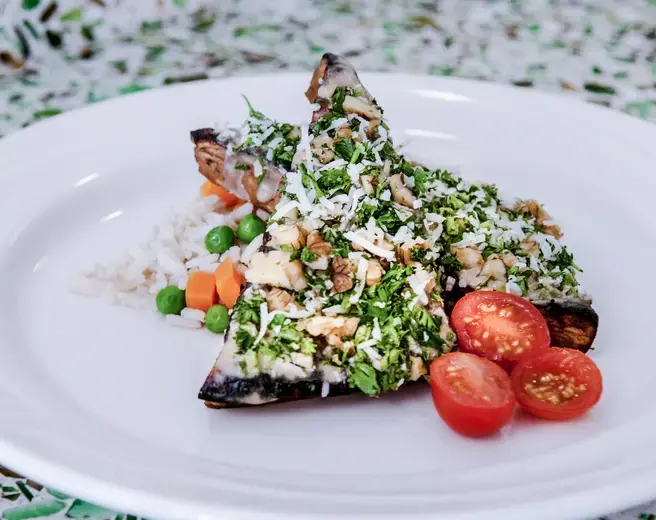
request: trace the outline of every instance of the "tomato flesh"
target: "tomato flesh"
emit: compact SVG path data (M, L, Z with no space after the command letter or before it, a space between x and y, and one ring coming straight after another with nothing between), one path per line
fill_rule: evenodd
M528 353L518 364L512 372L512 386L519 404L524 410L540 418L551 420L565 420L577 417L585 413L599 401L603 388L603 381L601 373L595 362L582 352L572 349L553 347L552 348Z
M451 318L453 327L458 337L460 350L486 358L497 363L510 373L524 353L537 349L549 348L550 344L550 336L547 324L539 310L526 299L509 293L482 290L470 293L461 298L454 307Z
M452 429L461 434L472 437L479 437L489 435L497 431L509 421L514 411L515 401L508 374L495 363L468 353L454 352L440 357L431 363L430 377L433 400L436 410L442 418Z

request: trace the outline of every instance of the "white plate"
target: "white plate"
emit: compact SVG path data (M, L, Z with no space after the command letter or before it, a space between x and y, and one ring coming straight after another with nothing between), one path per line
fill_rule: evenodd
M361 516L455 518L575 518L604 513L654 497L656 473L656 408L652 403L656 363L650 283L656 258L656 233L652 224L656 128L628 117L568 99L485 84L415 76L362 74L363 81L385 109L397 140L408 140L407 154L434 165L461 166L466 177L494 181L507 194L540 198L562 224L602 321L593 356L605 375L605 394L599 406L585 418L568 424L517 420L498 437L470 441L451 432L434 412L427 388L411 389L376 400L353 396L320 402L293 403L256 409L216 411L205 408L196 395L217 354L216 337L207 332L170 329L155 313L134 311L69 294L68 285L78 271L96 261L111 259L144 237L172 206L182 206L196 195L202 179L196 170L188 131L220 121L241 122L246 112L240 93L246 93L257 108L276 118L302 123L310 112L303 95L308 73L199 83L129 96L57 117L0 141L0 460L13 468L60 489L109 506L155 518L175 519L329 517L352 518Z

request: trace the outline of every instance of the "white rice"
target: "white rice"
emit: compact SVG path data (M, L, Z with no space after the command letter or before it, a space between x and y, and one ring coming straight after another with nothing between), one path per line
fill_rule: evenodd
M196 309L188 308L182 309L181 316L184 318L201 322L204 322L205 320L206 313L200 310Z
M196 329L201 328L202 325L200 321L183 317L184 316L172 315L166 315L165 319L167 323L173 326L184 328Z
M112 263L95 265L84 271L73 282L71 290L81 295L106 299L108 303L134 308L146 308L155 309L155 297L160 290L169 285L174 285L184 290L191 272L214 272L222 261L230 257L240 270L246 269L241 263L242 250L237 244L221 255L209 253L204 244L205 235L214 227L227 225L236 230L239 221L253 209L250 202L231 212L226 212L216 196L198 197L181 211L174 212L165 220L154 228L149 239L129 249ZM200 328L205 319L205 312L185 307L180 316L166 315L166 322L174 326L186 328Z

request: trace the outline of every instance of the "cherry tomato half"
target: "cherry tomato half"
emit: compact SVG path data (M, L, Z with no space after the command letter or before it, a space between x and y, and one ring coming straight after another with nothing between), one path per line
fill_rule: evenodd
M573 349L553 347L549 349L531 351L522 358L513 371L511 377L513 389L519 404L524 410L540 418L552 420L565 420L580 416L594 406L600 399L603 387L602 375L596 364L586 354Z
M524 298L504 292L482 290L467 294L458 301L453 310L451 320L459 341L459 349L488 359L497 363L510 373L521 357L528 352L537 349L548 348L550 344L550 336L547 323L537 308Z
M494 433L507 423L512 416L515 405L515 399L508 374L495 363L468 353L456 352L438 357L430 366L430 378L432 394L435 407L442 418L453 430L466 436L479 437Z

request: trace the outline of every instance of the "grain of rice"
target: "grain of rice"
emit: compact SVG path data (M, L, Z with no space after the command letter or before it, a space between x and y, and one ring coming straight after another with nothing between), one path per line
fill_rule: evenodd
M231 218L234 222L238 222L242 220L245 216L253 212L253 205L250 203L246 203L241 206L231 213Z
M252 255L262 246L263 242L263 235L259 235L259 236L252 240L251 243L246 246L241 253L241 261L246 264L248 264Z
M201 322L197 320L185 318L185 317L174 315L166 315L165 319L167 323L173 326L183 328L196 329L201 328Z
M220 262L223 262L226 258L230 258L234 263L238 263L241 258L241 250L239 246L236 245L232 247L221 256Z
M202 322L206 321L205 320L206 313L200 310L187 307L181 311L181 315L183 318L195 320Z
M199 271L204 272L208 272L213 273L216 271L220 264L217 262L213 262L215 263L210 263L203 266L199 268Z
M201 267L207 264L217 262L219 258L219 254L205 254L204 256L200 256L186 262L186 267L189 268L197 267Z

